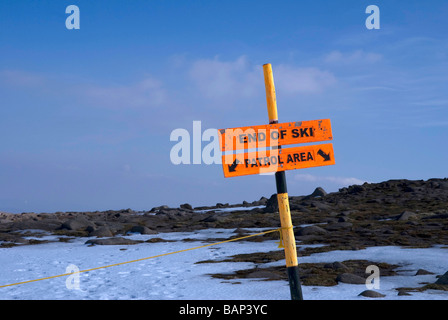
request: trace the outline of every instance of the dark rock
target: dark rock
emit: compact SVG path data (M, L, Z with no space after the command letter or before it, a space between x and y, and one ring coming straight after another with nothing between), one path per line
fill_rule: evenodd
M270 198L268 199L266 203L266 207L264 208L264 212L271 213L279 212L278 211L278 205L277 194L272 194Z
M24 230L33 229L38 230L53 231L58 229L61 227L61 223L59 220L53 219L34 220L32 219L24 219L23 221L19 221L11 223L9 229L12 230Z
M386 296L376 291L372 290L366 290L362 292L358 295L361 296L373 298L379 298L384 297Z
M144 241L140 241L128 239L120 237L114 237L112 238L108 238L92 239L85 242L85 244L94 245L131 245L141 243Z
M350 194L357 194L362 192L366 190L367 189L363 186L359 185L352 185L347 188L347 192Z
M190 204L186 203L185 204L181 204L180 207L180 208L189 210L193 210L193 208Z
M398 293L397 295L400 296L410 296L412 295L405 290L401 289L400 290L399 288Z
M418 275L428 275L435 274L431 272L424 269L419 269L416 273L415 275L417 276Z
M264 210L264 208L252 208L252 209L248 211L251 213L265 213Z
M357 211L353 210L345 210L341 212L340 215L343 216L349 216L349 215L354 213Z
M348 188L347 187L342 187L344 188L341 188L337 191L341 194L347 194L348 192Z
M244 200L242 203L242 207L248 207L252 206L252 204Z
M396 219L396 220L401 221L406 221L410 219L411 218L415 217L417 215L414 212L406 211L402 212Z
M448 213L446 214L436 214L422 218L423 219L447 219L448 217Z
M435 284L444 285L448 285L448 271L440 277L438 279L435 283Z
M86 228L91 227L95 227L94 223L81 216L66 221L61 225L61 229L73 230L75 231L82 230L86 230Z
M290 210L293 211L298 211L298 212L306 214L306 213L310 213L310 210L303 205L299 203L295 202L290 202Z
M327 195L327 193L323 188L319 187L317 187L313 192L313 193L308 196L311 197L323 197Z
M167 217L168 219L173 220L181 220L192 215L193 212L188 210L172 208L168 208L170 209L160 209L156 214L156 216L163 215Z
M337 221L338 222L350 222L350 218L343 216L341 217L339 217Z
M240 234L248 234L252 231L242 228L238 228L234 230L233 233Z
M316 235L320 235L328 233L328 231L320 227L316 226L309 226L298 229L295 233L295 235L299 236Z
M446 182L439 182L439 188L443 190L448 190L448 181L444 181Z
M366 283L366 279L363 277L350 273L343 273L339 275L338 275L336 279L336 281L344 283L353 284L364 284Z
M331 206L325 203L323 203L319 201L312 201L311 203L311 207L318 208L320 210L330 210L331 208Z
M268 200L266 197L261 197L260 200L256 201L254 201L252 202L252 206L257 206L266 205L266 204Z
M260 278L268 280L281 280L282 278L281 276L275 273L268 271L261 270L257 270L257 271L252 272L247 275L246 278Z
M217 203L216 206L216 208L228 208L230 206L229 203L223 203L225 204L221 203Z
M162 238L156 237L154 238L152 238L145 241L145 243L151 243L168 242L174 242L177 240L167 240Z
M214 214L212 214L201 220L203 222L214 222L218 221L218 217Z
M136 225L131 228L129 232L133 233L148 234L156 234L159 233L145 226L140 225Z
M161 205L161 206L154 207L149 211L152 212L158 212L163 209L169 209L169 206L165 205Z
M104 237L112 237L113 235L112 231L106 226L100 226L98 229L94 230L92 230L89 234L89 236Z
M335 223L332 223L327 225L326 228L327 231L337 231L341 229L351 228L354 225L350 222L339 222Z
M331 263L324 264L324 268L329 268L335 270L340 270L340 269L344 270L348 270L349 268L345 265L342 263L338 261Z
M94 230L95 232L95 227L94 227L90 225L86 227L85 230L86 231L89 233L93 232Z
M417 189L411 186L405 186L403 189L404 192L416 192L417 190Z

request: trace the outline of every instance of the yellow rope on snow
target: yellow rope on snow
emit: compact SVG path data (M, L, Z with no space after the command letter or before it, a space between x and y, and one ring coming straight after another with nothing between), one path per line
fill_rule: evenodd
M266 231L254 234L232 239L222 241L201 246L185 249L167 253L157 255L118 263L89 269L68 273L57 275L36 279L30 280L9 284L4 285L0 285L0 288L8 287L23 284L45 280L81 273L117 266L132 263L147 260L160 257L189 251L216 245L234 241L236 241L252 237L270 233L279 231L280 235L280 244L282 244L282 234L281 230L285 228L280 228ZM286 229L292 228L291 226Z

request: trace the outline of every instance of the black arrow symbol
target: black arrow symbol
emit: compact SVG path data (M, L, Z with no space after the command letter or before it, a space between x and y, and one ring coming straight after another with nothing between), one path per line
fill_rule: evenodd
M319 149L320 150L316 153L319 155L323 157L324 159L324 161L329 161L331 160L330 155L331 154L326 154L323 150Z
M235 159L233 163L231 164L233 165L228 165L229 172L235 172L236 167L240 162L239 163L238 159Z

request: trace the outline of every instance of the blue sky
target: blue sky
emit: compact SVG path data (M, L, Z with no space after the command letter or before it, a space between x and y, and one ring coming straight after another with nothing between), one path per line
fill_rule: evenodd
M258 200L276 192L274 176L248 176L224 179L220 164L173 165L170 160L170 150L177 143L169 140L171 132L180 127L192 133L193 121L201 121L201 130L263 124L268 122L262 67L263 63L272 63L276 89L280 122L331 118L336 165L287 172L288 192L292 195L310 194L318 185L330 192L347 185L396 179L425 179L446 177L448 122L448 38L446 34L448 6L446 1L231 1L139 1L93 0L49 1L1 0L0 10L0 211L19 212L45 212L119 209L147 210L162 204L174 206L187 202L195 206ZM80 9L80 30L67 30L65 7L74 4ZM376 4L380 10L380 29L368 30L365 25L367 5Z

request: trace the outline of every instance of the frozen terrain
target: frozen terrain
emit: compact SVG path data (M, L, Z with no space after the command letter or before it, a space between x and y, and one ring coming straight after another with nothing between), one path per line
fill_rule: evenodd
M219 260L232 255L242 253L266 252L277 249L276 241L251 242L242 240L175 254L87 272L79 274L79 288L74 281L75 276L67 276L0 288L0 299L88 299L97 300L101 299L198 300L224 299L233 300L249 300L253 299L274 300L290 300L288 283L284 281L262 281L255 279L246 279L224 280L210 277L210 273L230 273L237 270L254 267L254 263L243 263L229 262L196 264L196 262L206 260ZM128 238L145 240L156 237L176 241L170 242L144 243L129 245L101 245L89 246L84 243L91 238L81 237L65 242L53 242L35 245L25 245L8 248L0 248L0 286L19 282L62 274L70 272L69 266L73 265L82 270L143 258L203 245L208 238L229 238L235 229L218 229L214 228L191 232L160 233L156 235L131 234ZM414 292L409 296L398 296L395 287L420 287L422 283L432 283L436 281L436 276L446 272L448 264L448 249L438 246L422 249L401 248L397 246L370 247L362 250L332 251L301 257L299 252L302 247L298 242L299 263L312 262L331 262L352 259L363 259L401 265L396 276L380 277L380 288L375 290L385 295L384 299L395 299L444 300L448 299L448 291L428 290L421 292ZM345 284L341 283L336 286L302 286L304 299L310 300L343 299L374 299L358 296L367 287L362 284ZM419 268L435 273L430 275L414 275ZM284 265L284 260L262 266ZM249 229L254 232L266 229ZM55 236L48 235L49 240Z

